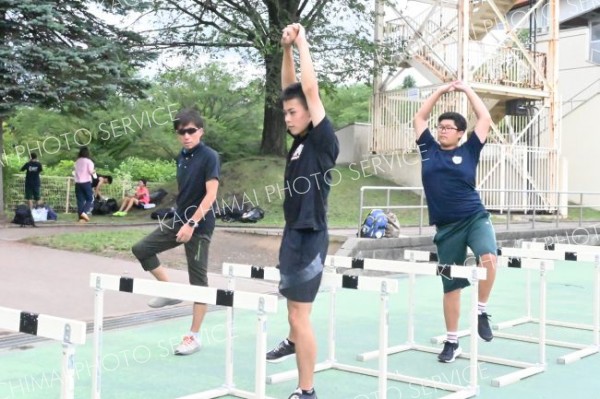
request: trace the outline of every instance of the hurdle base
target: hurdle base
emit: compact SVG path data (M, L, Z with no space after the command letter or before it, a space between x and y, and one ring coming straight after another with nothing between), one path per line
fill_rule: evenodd
M208 399L219 398L227 396L231 396L239 398L250 399L276 399L271 397L267 397L259 398L256 393L248 391L237 389L233 387L224 387L189 395L182 397L176 399Z
M578 351L562 356L557 359L557 363L564 365L569 364L582 359L586 357L600 352L600 347L596 346L589 346Z
M495 387L502 387L524 379L537 374L543 373L547 369L543 366L538 366L534 366L521 370L510 373L500 377L495 378L491 381L491 385Z
M387 379L390 380L442 390L449 391L450 393L439 398L450 399L465 399L477 396L478 392L476 388L468 387L436 381L429 379L409 376L393 372L387 372ZM379 370L340 363L333 361L327 361L316 364L315 368L315 372L329 370L336 370L375 377L379 377ZM293 379L298 376L297 369L274 374L267 377L267 383L272 384Z
M520 318L519 318L502 322L492 325L492 329L495 330L499 330L514 327L520 325L529 323L537 321L535 319L529 316L525 316Z
M413 348L412 344L407 343L407 344L390 347L386 350L386 354L389 355L400 353L409 350ZM366 361L374 359L379 358L380 354L379 349L374 351L366 352L357 355L355 360L362 361Z
M528 336L516 334L504 333L494 333L495 337L514 340L531 343L539 343L539 337L532 336ZM545 342L546 345L566 348L580 350L589 346L587 345L574 343L563 341L552 340L546 339Z

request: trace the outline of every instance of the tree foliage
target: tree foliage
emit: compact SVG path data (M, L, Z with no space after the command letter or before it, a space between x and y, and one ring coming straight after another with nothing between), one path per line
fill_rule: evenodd
M345 81L350 77L357 79L369 79L372 74L373 61L376 47L372 40L373 18L369 11L372 0L219 0L148 0L137 5L137 9L143 16L139 18L140 23L154 26L145 32L149 45L164 49L178 49L189 57L206 50L221 53L225 50L237 51L250 61L263 66L265 71L264 122L262 134L261 151L266 154L283 155L285 151L285 140L282 134L285 128L279 102L281 58L280 39L282 30L287 24L298 22L305 26L308 33L312 52L322 84Z
M93 107L104 106L109 97L116 95L139 97L148 85L134 75L135 69L154 57L150 51L139 46L142 41L138 34L112 26L89 11L89 1L71 0L0 0L0 93L0 154L4 155L2 121L20 106L39 106L74 114L82 115ZM0 213L4 211L3 194L0 192Z

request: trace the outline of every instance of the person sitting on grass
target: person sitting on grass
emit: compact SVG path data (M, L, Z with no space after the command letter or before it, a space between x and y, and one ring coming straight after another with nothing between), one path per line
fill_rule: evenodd
M118 212L113 213L113 216L126 216L128 212L134 205L139 206L141 205L142 207L150 202L150 197L148 189L146 186L147 182L145 179L140 179L134 195L124 197L120 208Z

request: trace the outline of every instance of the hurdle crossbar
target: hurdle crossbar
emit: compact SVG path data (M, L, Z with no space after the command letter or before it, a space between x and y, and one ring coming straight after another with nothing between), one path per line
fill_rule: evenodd
M358 269L391 273L409 274L408 299L408 339L406 344L388 347L386 351L377 350L357 355L357 359L361 361L384 357L380 354L390 355L411 350L427 352L438 352L439 350L415 344L414 304L416 275L427 275L432 276L441 275L445 278L467 278L471 280L476 292L480 280L485 280L487 272L484 268L470 267L460 267L444 265L374 259L362 259L339 256L328 256L326 260L326 266L336 268L343 268ZM470 360L470 377L468 386L446 384L428 379L396 374L388 375L388 378L398 381L406 382L455 392L443 398L466 398L478 395L477 368L477 339L471 338L471 346L473 355ZM477 327L477 295L472 294L470 318L471 327L476 334Z
M398 293L398 281L391 279L359 276L339 275L335 273L324 272L322 276L321 288L329 288L330 300L328 331L328 352L326 360L315 364L315 372L330 370L337 370L370 376L378 378L378 398L387 399L388 366L387 358L382 357L379 362L377 370L345 364L338 361L336 357L335 315L336 311L336 291L341 288L363 291L379 292L381 301L380 306L379 329L379 346L382 351L388 346L389 334L388 322L389 318L389 294ZM279 269L272 267L263 267L244 264L223 263L223 275L227 276L232 280L236 277L259 279L276 282L280 280ZM298 376L297 369L274 374L267 377L267 383L272 384L293 379Z
M117 291L143 295L158 296L211 305L216 305L239 309L253 310L257 312L256 355L255 386L253 392L243 390L236 388L233 379L233 320L227 319L225 381L221 387L181 397L178 399L209 399L230 396L241 398L273 399L266 397L265 377L266 373L266 360L264 356L267 341L266 330L267 313L276 313L278 304L278 298L272 295L229 290L175 283L102 274L92 273L90 279L90 286L95 289L94 355L94 371L92 385L92 399L100 399L101 391L101 357L103 322L104 291Z
M563 244L553 244L547 245L537 242L522 242L522 248L502 248L498 251L507 256L528 256L540 259L547 259L562 260L575 263L580 262L594 262L593 293L593 311L592 324L575 323L556 320L547 320L545 324L554 326L579 330L593 331L592 344L585 344L554 340L546 340L547 345L572 349L576 349L576 351L557 357L557 364L569 364L586 357L600 352L600 247ZM494 329L499 330L528 323L539 323L539 319L533 316L531 310L531 282L528 278L526 289L526 316L493 325ZM536 337L505 333L497 333L496 336L529 342L538 342Z
M14 332L24 333L62 342L61 383L61 399L74 399L75 363L75 345L81 345L85 344L87 326L85 322L42 314L28 312L4 307L0 307L0 328Z

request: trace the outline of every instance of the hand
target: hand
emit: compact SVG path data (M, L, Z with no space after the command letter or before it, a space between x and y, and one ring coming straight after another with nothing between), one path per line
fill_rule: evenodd
M454 82L449 82L451 83L447 83L439 87L439 89L438 89L441 94L443 94L451 92L455 90L454 84L456 83Z
M294 42L298 33L298 29L294 25L296 24L291 24L286 26L283 31L282 34L281 42L282 46L286 48L290 48Z
M295 38L294 43L297 44L300 42L306 41L306 33L305 29L301 24L297 23L293 24L293 25L297 31L297 34Z
M451 83L453 84L454 90L461 92L464 92L470 88L469 86L462 81L458 80Z
M181 227L176 236L176 241L182 243L186 243L191 239L193 232L194 229L186 223Z

